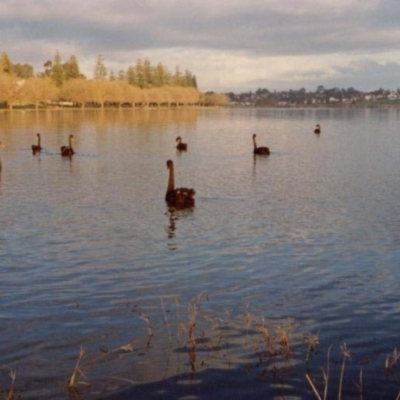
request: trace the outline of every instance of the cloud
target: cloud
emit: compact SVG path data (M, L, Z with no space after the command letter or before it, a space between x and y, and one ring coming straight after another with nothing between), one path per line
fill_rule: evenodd
M379 88L390 89L398 89L400 80L400 63L391 61L380 63L370 59L361 59L356 61L345 62L342 64L329 63L325 66L321 65L312 66L308 68L303 66L294 70L290 70L275 72L272 80L268 78L252 80L244 85L259 88L268 88L271 90L287 90L291 88L304 88L314 91L320 84L328 88L347 88L352 87L364 91L371 91Z
M363 87L365 87L371 90L380 88L391 89L397 89L400 85L397 83L400 82L400 63L391 61L387 62L379 63L371 59L363 59L365 60L356 61L351 63L345 67L334 67L338 75L335 86L339 86L339 83L345 82L349 85Z
M273 84L312 85L332 83L343 79L345 83L352 78L366 85L373 76L374 83L389 82L393 73L392 85L398 72L387 67L399 56L400 30L400 2L396 0L296 0L222 0L218 1L204 0L118 0L77 0L29 2L25 0L0 0L0 34L2 38L1 51L6 51L14 62L27 62L33 64L38 71L57 49L65 60L75 54L85 74L91 76L97 54L103 54L108 67L117 70L126 68L140 58L149 58L153 63L162 62L170 68L180 65L183 69L187 68L197 76L199 84L209 89L242 87L264 82ZM374 62L373 72L361 67L363 60ZM359 71L352 75L350 71Z

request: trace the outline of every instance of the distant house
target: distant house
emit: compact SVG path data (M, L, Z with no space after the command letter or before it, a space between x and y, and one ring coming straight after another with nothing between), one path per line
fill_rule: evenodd
M394 92L392 92L386 97L390 100L396 100L398 99L398 95Z

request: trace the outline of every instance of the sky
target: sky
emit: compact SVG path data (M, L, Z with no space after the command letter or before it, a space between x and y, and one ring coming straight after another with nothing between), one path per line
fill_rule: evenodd
M177 65L183 71L187 69L196 76L199 90L221 92L245 92L264 88L277 91L304 88L309 91L315 91L319 85L329 88L355 88L359 90L396 89L400 86L400 0L394 0L62 0L0 0L0 53L6 52L13 63L27 63L33 65L36 73L43 71L45 61L53 59L57 50L65 63L72 54L76 56L82 73L92 80L95 63L99 54L103 56L107 69L116 72L135 64L138 59L148 59L154 66L160 62L173 72Z

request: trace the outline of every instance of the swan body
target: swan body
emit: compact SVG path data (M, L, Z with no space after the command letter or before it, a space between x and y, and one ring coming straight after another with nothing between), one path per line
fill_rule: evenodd
M33 155L35 155L37 153L41 152L42 148L41 145L41 137L40 133L37 133L38 141L37 145L34 144L31 146Z
M269 155L270 153L270 151L268 147L257 147L256 140L256 134L253 134L253 139L254 149L253 151L254 155Z
M176 147L179 151L186 151L187 149L187 145L186 143L182 143L182 140L180 136L179 135L176 139L176 143L177 141L178 143Z
M314 133L319 134L321 133L321 128L319 124L317 124L314 130Z
M71 133L69 136L69 146L63 146L60 148L61 154L62 156L69 157L73 155L75 153L72 147L72 142L73 136Z
M172 207L180 208L184 208L193 207L195 204L195 200L194 198L195 194L195 190L190 188L179 188L175 189L174 182L174 166L172 160L168 160L166 164L169 171L169 177L167 191L165 197L167 204Z

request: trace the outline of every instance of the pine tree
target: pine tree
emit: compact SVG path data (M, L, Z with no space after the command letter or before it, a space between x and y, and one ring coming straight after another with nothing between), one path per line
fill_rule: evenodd
M144 79L145 83L145 87L152 87L154 83L153 73L153 69L149 60L147 59L146 58L143 65Z
M118 71L118 75L117 79L123 81L127 80L126 79L125 71L121 69L121 70Z
M192 85L191 85L193 88L198 89L197 83L197 79L195 75L193 75L192 78Z
M175 73L173 77L173 85L176 86L181 86L182 84L181 79L182 81L182 75L179 66L176 66L175 71Z
M136 74L137 84L140 88L144 88L146 85L146 83L144 69L143 63L141 59L138 59L136 65L135 70Z
M192 75L189 70L186 69L185 72L185 74L182 80L182 85L186 87L192 87L193 85L193 79Z
M65 80L65 74L63 66L61 61L61 57L58 51L58 49L55 54L51 70L51 77L57 87L61 87Z
M164 67L162 63L158 63L158 64L155 70L154 83L155 86L160 87L164 86L169 85L170 81L170 74L166 68Z
M9 75L13 75L13 65L7 53L3 52L0 57L0 65L1 71L2 71Z
M43 65L45 69L44 72L40 73L39 76L42 77L50 77L53 63L52 62L51 60L47 60Z
M98 80L102 80L106 79L107 75L107 70L104 63L104 59L102 55L100 54L97 59L94 71L94 79Z
M135 67L131 66L129 66L127 70L126 77L128 83L133 86L137 86L137 80Z
M13 64L14 75L17 77L21 78L26 79L34 77L34 67L28 64Z
M80 71L78 63L76 56L72 55L67 63L66 62L63 66L65 77L66 80L73 79L77 79L83 77L80 73Z

